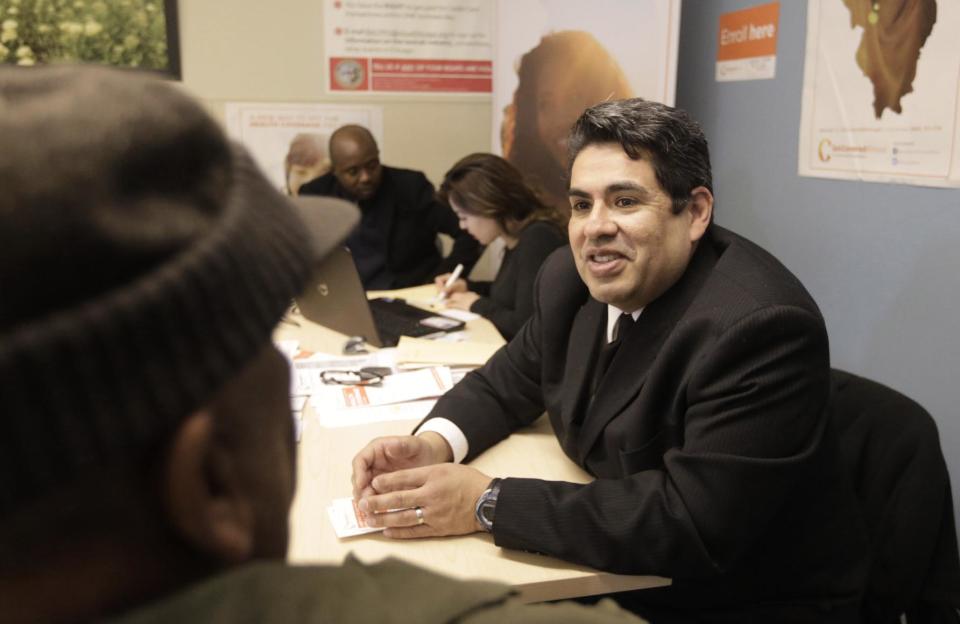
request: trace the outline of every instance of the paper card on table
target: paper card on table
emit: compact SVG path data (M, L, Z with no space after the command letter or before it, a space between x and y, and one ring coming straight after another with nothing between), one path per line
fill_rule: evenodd
M450 369L446 367L434 367L409 372L397 373L384 377L379 385L356 386L342 385L324 385L315 389L311 401L314 406L319 409L353 408L384 405L437 397L449 390L453 385Z
M364 513L357 508L356 503L352 498L333 499L327 509L330 519L337 537L341 538L382 531L382 527L371 527L367 526Z
M444 307L440 312L445 316L447 316L466 322L472 321L481 318L481 315L464 310L454 308Z
M481 366L499 349L500 345L476 342L470 342L448 343L402 336L398 344L395 356L398 364L421 363L438 363Z

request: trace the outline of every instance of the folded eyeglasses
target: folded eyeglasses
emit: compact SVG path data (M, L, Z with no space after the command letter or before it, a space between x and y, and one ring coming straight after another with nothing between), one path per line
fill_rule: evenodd
M325 370L321 372L320 376L322 383L333 385L351 385L360 386L377 385L381 384L384 377L390 370L379 367L365 367L357 370Z

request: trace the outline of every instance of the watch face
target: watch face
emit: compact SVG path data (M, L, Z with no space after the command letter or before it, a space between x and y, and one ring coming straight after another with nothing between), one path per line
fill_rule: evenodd
M484 520L492 524L494 515L495 505L495 501L488 501L481 502L480 513Z
M481 494L476 504L475 513L477 521L483 528L486 532L492 532L495 510L500 488L499 487L499 479L495 479L489 488Z

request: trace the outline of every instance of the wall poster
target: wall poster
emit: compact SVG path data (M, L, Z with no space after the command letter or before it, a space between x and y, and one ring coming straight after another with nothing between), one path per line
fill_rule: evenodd
M491 54L492 2L488 0L324 0L324 29L325 65L328 71L327 90L331 93L489 93L491 89Z
M779 20L779 2L770 3L723 14L719 18L716 81L737 81L775 78L776 60Z
M565 211L569 209L566 194L566 134L583 109L604 100L639 96L672 105L674 101L680 14L680 0L595 0L589 3L560 0L500 0L497 5L495 35L493 123L492 147L520 169L543 193L544 198Z
M244 145L277 189L294 196L301 184L329 171L328 144L330 132L345 124L357 124L367 127L378 142L382 144L382 108L374 106L319 104L268 103L227 102L226 107L226 129L229 136Z
M954 0L809 0L806 52L799 148L799 174L807 176L947 187L960 186L960 49L955 40L960 28L960 4Z

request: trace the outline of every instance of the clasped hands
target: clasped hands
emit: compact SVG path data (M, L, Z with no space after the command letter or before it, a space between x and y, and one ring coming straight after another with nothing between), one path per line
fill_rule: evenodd
M472 467L452 463L452 451L444 438L435 432L426 432L418 436L392 436L376 438L364 447L354 458L352 464L353 495L361 511L367 514L367 522L370 526L385 527L384 535L391 538L411 538L467 534L481 530L474 513L475 503L492 479Z

